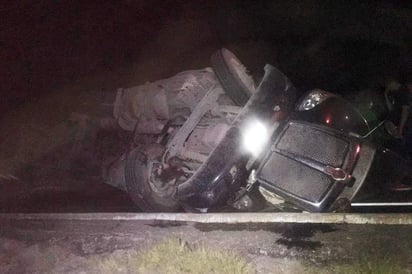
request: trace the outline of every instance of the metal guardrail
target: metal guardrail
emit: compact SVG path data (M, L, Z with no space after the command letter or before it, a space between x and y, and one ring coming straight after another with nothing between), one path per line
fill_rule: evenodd
M412 225L412 214L376 214L334 213L207 213L203 214L189 213L27 213L29 214L19 213L15 214L9 213L0 214L0 223L3 221L30 221L43 220L48 221L52 220L89 221L164 221L183 222L206 223L224 223L229 224L252 223L311 223L334 224L372 224L376 225L380 224L391 225Z

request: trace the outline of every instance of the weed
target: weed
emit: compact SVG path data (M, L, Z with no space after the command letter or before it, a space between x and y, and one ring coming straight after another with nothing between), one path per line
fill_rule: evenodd
M334 263L327 266L311 268L307 269L307 273L311 273L324 274L328 273L345 274L396 274L407 273L407 270L403 266L401 260L392 257L386 256L381 256L363 255L351 263Z
M239 256L233 252L212 249L203 245L199 246L190 246L186 243L178 239L172 239L160 243L150 248L137 252L129 252L127 256L118 257L118 258L112 256L104 259L93 260L100 272L109 273L185 273L238 273L243 274L255 272L252 267Z

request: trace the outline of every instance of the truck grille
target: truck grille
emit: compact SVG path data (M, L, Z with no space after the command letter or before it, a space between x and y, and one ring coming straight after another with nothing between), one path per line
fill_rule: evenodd
M273 152L270 157L261 170L259 176L258 174L259 179L271 186L278 188L304 199L315 203L320 201L331 186L333 182L329 176L289 158Z
M349 143L332 135L326 133L316 128L300 124L290 123L288 127L275 147L282 152L285 152L292 155L313 160L319 163L336 167L342 167L343 164L349 149Z

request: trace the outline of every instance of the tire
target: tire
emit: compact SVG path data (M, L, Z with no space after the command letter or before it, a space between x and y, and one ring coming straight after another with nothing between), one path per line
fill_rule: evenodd
M138 149L134 149L127 155L125 167L125 176L126 188L129 195L134 203L145 212L172 212L179 211L180 207L179 203L170 196L162 196L152 190L149 182L149 178L147 162L147 158L145 154Z
M255 89L253 80L251 76L247 73L246 69L236 56L231 52L224 48L214 53L211 58L211 64L214 71L225 92L232 100L236 105L241 106L245 105L253 93Z

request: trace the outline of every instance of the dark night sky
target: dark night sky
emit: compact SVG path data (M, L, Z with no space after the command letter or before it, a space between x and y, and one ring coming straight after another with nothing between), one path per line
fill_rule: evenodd
M114 70L139 61L142 47L155 38L160 29L173 19L201 20L207 23L217 38L216 47L246 41L264 41L276 52L274 59L267 61L277 64L299 87L321 86L339 91L365 87L384 76L404 76L409 74L412 27L412 10L409 1L274 1L195 1L146 1L121 0L117 1L46 1L16 1L0 7L0 54L2 62L0 69L0 88L2 95L0 106L5 109L14 107L40 94L46 93L74 80L96 74L101 71Z

